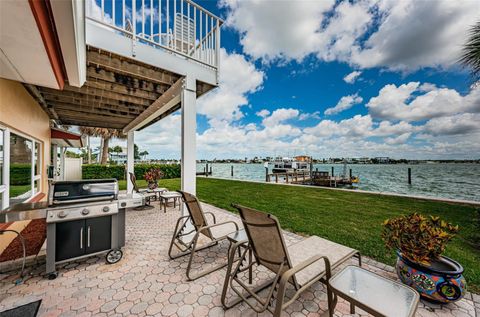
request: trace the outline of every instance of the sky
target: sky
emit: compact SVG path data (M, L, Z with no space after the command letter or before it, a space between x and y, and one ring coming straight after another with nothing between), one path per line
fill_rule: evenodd
M458 64L463 43L467 40L469 28L480 20L480 0L394 1L371 0L349 1L319 0L313 1L259 0L196 1L223 19L221 46L220 86L197 99L197 159L311 155L317 158L381 156L412 159L480 159L480 84L475 85L467 70ZM135 134L135 141L141 149L149 152L148 158L180 158L180 114L176 113ZM125 146L125 140L112 142Z

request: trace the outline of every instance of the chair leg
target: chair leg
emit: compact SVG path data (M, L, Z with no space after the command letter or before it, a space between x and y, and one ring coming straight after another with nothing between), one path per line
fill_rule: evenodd
M334 300L333 298L331 289L328 283L328 281L326 285L327 289L327 293L328 309L328 315L329 317L333 317L334 309L335 309Z

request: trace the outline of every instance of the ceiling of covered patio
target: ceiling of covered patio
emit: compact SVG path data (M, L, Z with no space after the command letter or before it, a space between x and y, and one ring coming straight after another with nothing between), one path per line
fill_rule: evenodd
M183 76L99 49L89 46L87 50L87 76L86 83L80 88L66 84L63 90L25 84L26 88L53 120L62 125L68 125L123 129L140 116L148 109L147 114L151 115L153 109L157 111L167 104L169 100L179 95L182 85ZM147 124L143 128L157 121L180 108L180 101L169 105L167 110ZM214 88L213 86L197 81L197 97Z

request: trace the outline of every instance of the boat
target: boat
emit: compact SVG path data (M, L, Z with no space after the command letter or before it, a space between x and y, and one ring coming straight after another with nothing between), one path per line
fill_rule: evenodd
M285 157L276 157L273 163L272 173L288 173L298 171L310 171L310 166L311 158L308 156L297 156L293 158Z

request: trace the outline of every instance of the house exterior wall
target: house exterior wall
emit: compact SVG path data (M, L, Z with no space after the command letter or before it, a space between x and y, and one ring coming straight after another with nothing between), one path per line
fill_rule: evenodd
M41 158L41 179L39 192L47 193L48 189L47 170L47 166L50 161L50 144L51 140L50 123L48 115L44 112L40 106L27 91L21 83L0 78L0 127L10 129L11 133L16 133L25 137L34 139L41 144L40 156Z

